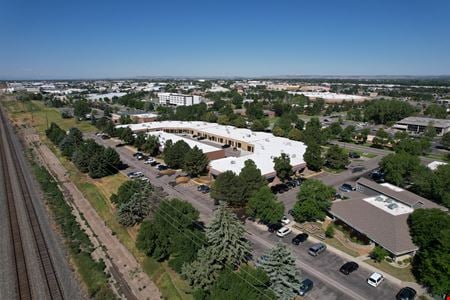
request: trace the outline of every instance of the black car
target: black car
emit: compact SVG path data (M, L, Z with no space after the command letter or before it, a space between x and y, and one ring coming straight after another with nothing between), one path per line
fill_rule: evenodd
M205 194L209 192L210 190L210 188L206 185L199 185L197 188L198 191L203 193Z
M301 297L302 296L303 296L311 290L312 290L313 286L313 281L309 279L306 279L301 282L299 292Z
M303 233L296 235L292 240L292 244L297 245L298 245L303 242L304 242L308 239L309 235L305 233Z
M360 155L358 153L354 152L349 152L348 156L350 157L348 158L356 159L360 158Z
M165 165L158 165L158 167L157 167L159 171L167 170L169 168Z
M296 179L290 179L292 180L288 180L286 183L286 185L292 188L297 187L300 185L300 181Z
M355 262L348 262L341 266L342 267L338 270L342 273L346 275L348 275L353 272L357 270L359 267L359 265Z
M349 183L346 183L342 184L339 188L340 191L345 192L349 192L355 190L352 185L348 184Z
M137 152L133 154L133 157L142 156L143 156L143 153L141 152Z
M271 189L272 193L276 194L279 193L283 193L289 190L289 186L285 184L278 184L271 187Z
M231 146L229 144L225 144L221 146L223 149L228 148Z
M396 296L396 299L399 300L414 300L417 293L415 290L409 287L403 287Z
M155 161L154 161L150 163L150 166L154 166L152 167L159 165L159 162Z
M375 171L374 171L370 174L370 178L376 182L379 183L383 183L385 181L384 178L384 172L383 172L379 170Z
M276 223L268 225L268 231L272 233L276 232L277 231L283 227L283 224L279 223Z

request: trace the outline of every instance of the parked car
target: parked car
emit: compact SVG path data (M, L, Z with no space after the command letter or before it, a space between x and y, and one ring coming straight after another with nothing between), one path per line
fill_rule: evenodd
M292 240L292 244L297 245L298 245L303 242L304 242L308 239L309 235L305 233L303 233L296 235Z
M369 176L371 179L378 183L383 183L385 181L384 176L385 176L383 171L379 170L374 170L376 171L371 172Z
M147 158L144 154L140 154L136 156L136 159L141 160L147 159Z
M150 164L155 161L154 158L150 157L148 157L144 162L144 164Z
M309 248L308 253L313 256L317 256L321 253L325 251L327 247L326 246L326 245L322 243L318 243Z
M160 165L157 166L157 169L160 171L167 170L168 168L168 166L160 164Z
M151 164L149 165L154 167L160 164L159 162L155 161L154 161L150 163Z
M360 155L358 153L354 152L349 152L348 156L350 157L348 158L356 159L360 158Z
M277 236L281 237L285 237L286 236L292 232L292 229L291 229L287 227L283 227L277 231Z
M342 184L339 188L340 191L345 192L350 192L355 190L355 188L353 188L353 186L347 183L343 183L345 184Z
M296 179L290 179L292 180L288 180L286 183L287 186L292 188L300 186L300 180Z
M403 287L396 296L396 299L399 300L414 300L416 297L417 292L412 288L408 287Z
M131 179L138 178L144 176L144 174L143 173L139 171L134 171L136 172L131 172L126 175Z
M206 185L202 185L204 184L200 185L197 188L198 191L203 193L205 194L209 192L210 190L210 188Z
M271 191L275 194L279 193L283 193L289 190L289 187L285 184L279 184L275 185L271 187Z
M133 157L136 157L140 155L142 156L144 154L141 152L137 152L133 154Z
M284 226L280 223L276 223L268 225L268 231L272 233L277 231Z
M355 271L359 268L359 265L355 262L347 262L343 265L342 265L340 269L338 270L342 273L346 275L348 275Z
M288 214L292 216L293 212L293 209L289 209L288 212Z
M223 149L228 148L231 146L229 144L225 144L221 146Z
M367 279L367 283L372 286L374 287L378 287L384 279L384 276L382 274L375 272L370 275L371 276Z
M139 180L141 180L145 182L150 182L150 179L146 177L140 177Z
M279 221L283 224L286 225L290 223L290 221L286 216L282 216L284 217Z
M300 296L303 296L307 294L308 292L312 290L313 286L314 285L312 280L308 279L306 279L301 282L299 292Z
M259 267L267 260L268 256L267 255L263 255L257 259L255 263L255 266L258 267Z

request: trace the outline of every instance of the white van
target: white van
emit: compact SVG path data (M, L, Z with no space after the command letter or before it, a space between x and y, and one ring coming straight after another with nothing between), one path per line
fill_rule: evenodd
M374 287L378 287L384 279L383 275L379 273L375 272L370 275L371 276L367 279L367 283L372 286Z

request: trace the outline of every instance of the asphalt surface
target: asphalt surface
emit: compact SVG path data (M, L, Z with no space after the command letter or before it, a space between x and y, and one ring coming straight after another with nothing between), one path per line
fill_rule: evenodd
M346 261L337 254L327 251L315 258L307 254L307 249L313 244L308 241L304 244L299 246L293 246L290 241L294 235L281 239L274 234L269 233L264 227L260 227L252 222L245 222L249 240L253 245L255 258L272 248L279 242L287 243L296 259L297 265L303 274L303 278L309 278L313 280L315 285L312 291L307 295L306 299L394 299L396 294L401 287L392 282L385 280L377 289L370 286L365 282L372 271L361 268L347 277L337 271ZM201 220L206 224L210 221L214 207L213 201L208 194L203 194L197 191L195 185L181 185L173 187L169 184L175 180L175 175L169 176L159 176L156 169L132 157L132 152L126 147L116 148L123 162L130 166L122 172L127 173L133 171L142 171L153 185L162 187L172 197L178 197L191 203L200 213ZM287 207L293 206L298 188L289 191L279 196ZM113 140L103 140L93 135L88 135L104 145L113 147L118 143Z

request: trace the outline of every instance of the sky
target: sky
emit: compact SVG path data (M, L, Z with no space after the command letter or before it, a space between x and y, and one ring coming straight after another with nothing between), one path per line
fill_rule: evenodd
M297 0L228 0L224 1L208 0L125 1L71 0L0 0L0 79L66 79L89 78L118 78L142 76L243 76L247 77L293 75L450 75L450 0L317 0L313 1Z

